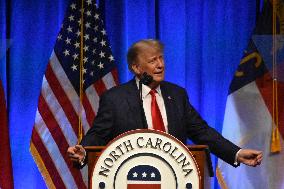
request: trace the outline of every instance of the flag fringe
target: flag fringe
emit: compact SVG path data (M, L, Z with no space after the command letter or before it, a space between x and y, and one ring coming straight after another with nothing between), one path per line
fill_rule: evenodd
M219 168L218 166L216 169L216 176L219 184L221 188L222 189L228 189L228 187L223 177L220 169Z
M46 184L49 189L56 189L56 188L48 172L46 167L45 167L44 163L39 154L32 141L30 144L30 151L37 166L42 176L45 181Z

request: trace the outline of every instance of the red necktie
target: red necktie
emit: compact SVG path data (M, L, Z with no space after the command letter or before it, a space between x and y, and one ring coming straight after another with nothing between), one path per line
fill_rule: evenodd
M151 105L151 109L152 121L153 129L158 130L165 132L165 129L161 113L158 106L156 99L155 93L157 93L157 91L152 89L150 92L150 94L152 98Z

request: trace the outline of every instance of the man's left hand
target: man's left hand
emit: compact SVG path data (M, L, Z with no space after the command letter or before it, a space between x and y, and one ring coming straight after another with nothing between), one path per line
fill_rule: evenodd
M256 167L254 166L260 165L262 160L263 156L262 152L260 151L249 149L241 149L238 154L237 159L238 162L241 163L251 166Z

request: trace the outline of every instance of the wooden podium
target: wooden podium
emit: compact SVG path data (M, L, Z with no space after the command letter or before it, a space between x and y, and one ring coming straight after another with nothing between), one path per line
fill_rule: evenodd
M198 165L200 171L201 177L201 189L205 189L210 187L210 177L214 176L210 155L208 147L205 145L189 145L188 148L193 155ZM95 165L97 159L105 148L104 146L88 146L84 148L87 150L88 163L88 175L89 189L90 187L91 174Z

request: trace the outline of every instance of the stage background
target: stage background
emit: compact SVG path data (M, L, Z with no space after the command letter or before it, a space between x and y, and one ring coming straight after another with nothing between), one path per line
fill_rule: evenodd
M138 0L107 0L99 2L105 22L108 35L112 49L118 68L120 82L124 83L134 76L127 69L126 58L127 48L135 41L145 38L158 38L165 44L166 80L176 83L186 88L189 94L191 102L209 124L221 132L227 94L229 85L253 30L255 25L256 15L259 6L256 0L245 1L225 0ZM43 76L65 13L66 8L70 1L36 0L16 0L8 1L0 0L0 32L1 36L0 45L1 77L5 89L8 109L14 180L15 188L47 188L35 164L29 151L29 145ZM218 184L215 180L213 188L218 188ZM216 161L215 157L212 158L215 167Z

